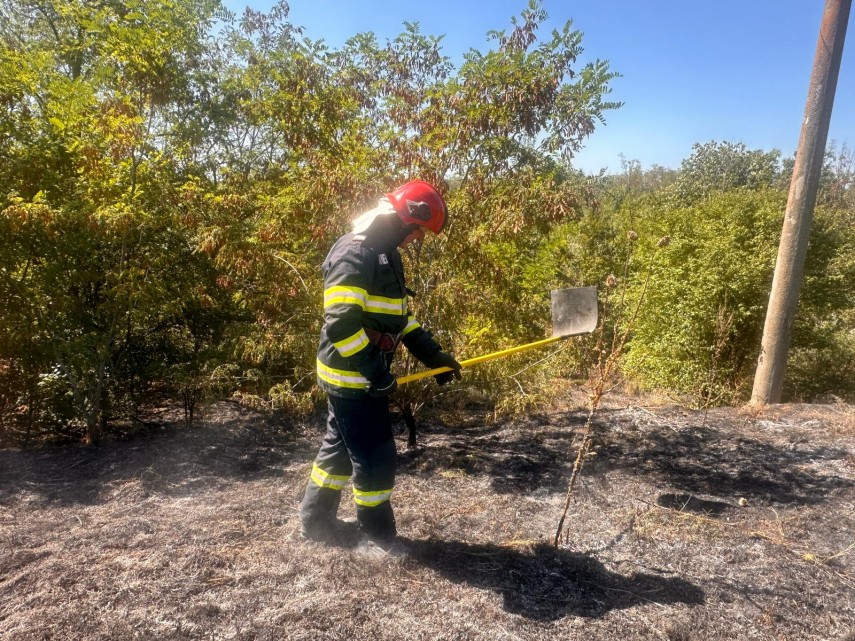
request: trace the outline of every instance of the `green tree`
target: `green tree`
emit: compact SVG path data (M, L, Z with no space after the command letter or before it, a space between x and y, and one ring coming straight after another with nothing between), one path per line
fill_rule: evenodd
M91 441L99 439L109 419L131 415L158 382L183 395L190 419L199 393L213 382L254 402L304 409L314 387L313 356L319 326L322 284L318 267L331 242L379 195L407 179L420 176L441 186L454 212L448 234L410 254L417 312L460 355L539 337L545 330L546 289L579 280L560 265L563 256L556 230L574 220L590 196L567 162L615 104L606 100L613 74L603 60L577 66L582 36L568 24L541 40L537 32L547 18L539 2L531 2L507 31L494 31L489 51L470 50L458 69L441 51L441 37L424 35L410 23L398 37L381 45L373 34L357 34L337 51L306 37L288 21L288 4L234 18L215 0L152 0L116 4L50 0L5 0L0 6L0 191L3 195L0 292L3 304L0 376L13 381L4 397L5 417L81 427Z
M741 188L756 190L774 185L781 174L780 161L780 153L776 150L769 152L758 150L750 150L742 143L718 142L712 141L705 144L694 143L692 155L682 162L679 176L673 188L675 196L684 204L691 204L716 192L721 192Z
M573 65L581 50L581 34L566 27L540 43L535 34L547 15L534 2L509 33L494 32L495 48L486 53L471 50L458 71L440 51L441 38L423 35L416 24L406 24L404 33L382 47L372 33L357 34L339 52L295 35L280 12L243 21L229 36L228 80L246 96L242 108L252 115L254 144L273 153L265 160L247 158L245 201L254 214L213 230L221 241L216 258L228 273L239 262L252 277L254 296L246 301L252 310L264 300L275 311L263 322L242 328L243 336L252 338L253 356L269 370L275 350L287 341L292 362L279 361L280 372L294 371L290 384L311 379L311 370L299 364L311 364L320 306L319 262L335 237L347 230L348 220L396 184L417 175L444 187L453 213L448 233L414 251L410 257L416 310L447 346L463 352L490 348L538 335L544 330L545 285L561 281L561 274L550 268L546 277L538 274L537 262L545 237L554 226L573 217L579 206L578 177L563 166L607 111L620 105L603 100L613 75L601 60L578 69ZM271 285L292 282L290 298Z
M576 235L589 233L577 246L592 250L591 232L601 230L595 244L608 248L586 259L600 270L611 269L620 276L620 237L627 230L637 231L640 243L629 272L629 304L634 301L644 284L647 263L654 259L647 300L634 327L625 364L626 374L642 387L685 394L699 404L743 400L756 362L787 189L774 152L764 152L726 143L695 145L694 154L684 162L675 183L660 189L615 189L615 178L607 181L600 215L587 214L573 229ZM853 299L851 295L852 255L851 211L847 206L847 163L830 157L823 182L826 205L818 207L807 259L805 281L793 334L791 375L785 391L786 398L808 400L833 391L845 397L852 394L846 371L855 357L851 340ZM656 252L653 246L664 235L672 240L666 251ZM638 175L635 184L645 183Z
M639 262L645 264L652 260L655 244L663 235L671 238L667 251L659 253L652 265L652 283L647 292L647 302L636 323L625 364L629 373L646 386L690 394L700 401L712 398L725 402L740 392L746 377L751 373L756 357L765 308L768 284L774 262L776 235L786 197L781 192L769 190L734 190L714 193L691 207L650 208L645 202L637 203L635 213L640 237Z
M117 5L44 1L2 4L0 84L3 98L0 192L10 195L3 208L4 301L3 330L21 340L0 357L26 380L52 380L52 398L71 397L74 419L83 423L88 440L98 441L122 385L117 378L131 345L156 329L192 292L176 292L173 262L189 250L185 237L175 232L172 188L174 177L169 122L180 100L190 100L183 70L206 49L203 41L219 4L208 2L185 2L178 5L164 1ZM37 399L34 385L25 384L31 407Z

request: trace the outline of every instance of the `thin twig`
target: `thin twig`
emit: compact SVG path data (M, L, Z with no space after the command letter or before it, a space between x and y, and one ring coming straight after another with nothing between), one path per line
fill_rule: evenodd
M514 374L509 375L509 377L515 377L524 372L554 357L569 347L569 344L566 344L556 349L541 359L535 362L528 365Z
M566 518L573 495L575 484L580 474L591 445L593 435L594 417L603 396L607 391L606 384L610 379L613 370L619 363L630 333L638 317L652 278L655 255L648 264L646 275L641 292L630 317L622 332L614 323L610 349L605 349L606 325L610 309L609 300L611 290L618 283L612 274L606 280L607 285L604 295L602 316L599 327L599 334L595 348L597 355L597 363L594 369L592 388L588 415L583 433L583 438L575 459L562 512L553 541L554 546L558 547ZM657 245L657 249L667 246L670 240L665 236ZM621 297L622 302L625 294L624 290ZM628 265L631 254L626 259Z
M283 257L276 253L270 254L275 258L285 263L295 272L303 286L307 294L311 293L308 287L302 277L300 273L295 266Z

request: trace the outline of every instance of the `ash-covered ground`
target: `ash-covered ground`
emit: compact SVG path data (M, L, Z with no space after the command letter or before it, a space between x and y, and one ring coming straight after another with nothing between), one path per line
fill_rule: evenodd
M855 640L855 407L847 405L780 405L756 414L734 407L698 412L624 397L612 400L597 413L596 455L587 461L573 497L559 548L552 546L586 410L574 405L522 419L490 422L476 411L423 422L419 448L407 452L401 436L398 484L393 500L408 556L382 559L361 555L351 543L336 547L300 540L297 509L323 428L323 417L290 427L228 402L211 407L196 428L187 428L165 411L150 432L119 443L28 451L0 450L0 640L89 639L119 641L135 639L408 640L518 639L801 640ZM348 500L341 517L354 512Z

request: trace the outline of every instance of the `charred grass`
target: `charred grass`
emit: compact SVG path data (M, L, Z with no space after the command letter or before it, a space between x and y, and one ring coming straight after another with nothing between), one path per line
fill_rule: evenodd
M0 450L0 638L18 641L41 639L372 639L665 639L669 641L755 639L854 640L855 623L855 411L848 405L789 405L753 415L730 407L699 413L672 406L644 407L642 399L615 399L597 415L596 454L587 461L559 548L551 546L585 411L572 406L514 421L486 422L476 413L423 422L420 447L406 452L400 440L399 480L394 499L400 531L410 553L400 558L375 559L364 556L347 540L338 547L302 541L296 511L323 426L322 416L301 425L286 425L228 403L211 408L197 428L181 428L179 418L165 413L152 422L149 434L97 447L72 447L30 451Z

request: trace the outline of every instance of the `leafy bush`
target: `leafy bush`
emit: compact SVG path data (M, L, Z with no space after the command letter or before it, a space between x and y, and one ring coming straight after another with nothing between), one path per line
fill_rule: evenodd
M656 238L670 236L670 245L652 265L650 291L633 332L625 365L627 374L643 387L686 394L698 404L721 403L747 399L757 360L786 199L775 165L777 154L746 150L744 146L712 143L697 147L673 185L620 199L612 220L637 229L640 236L637 263L651 262ZM823 182L837 189L836 205L820 207L816 211L792 342L790 367L784 398L809 400L831 392L851 399L852 387L847 371L855 356L852 347L855 301L850 283L853 277L853 231L844 197L840 196L840 179L827 174ZM628 299L636 298L642 284L635 282ZM845 178L847 164L837 164L838 170Z
M357 34L338 51L304 37L287 19L288 4L278 3L267 13L248 11L237 21L214 0L153 1L137 12L119 5L49 2L23 1L0 8L0 89L2 93L0 194L14 194L2 204L2 304L0 362L14 382L4 403L11 417L55 401L56 426L67 420L89 440L98 441L111 420L134 416L138 406L164 392L183 398L189 421L206 390L239 395L248 402L303 411L314 386L314 356L321 315L321 261L334 239L347 230L349 219L399 182L418 176L444 187L453 210L449 233L411 257L419 314L460 355L542 336L546 328L544 286L563 279L537 265L552 228L574 218L580 202L574 175L565 165L613 103L604 100L613 75L604 61L577 66L582 36L567 25L539 41L537 33L547 14L533 1L508 32L496 31L489 51L470 51L458 69L441 53L439 37L423 35L415 23L385 46L371 34ZM50 372L51 392L46 397L37 382Z
M637 323L626 362L627 370L646 386L675 390L701 398L739 392L755 366L784 203L781 193L769 191L755 192L744 190L718 193L692 207L641 208L637 211L642 239L639 246L642 261L653 251L651 242L663 236L670 236L670 245L652 266L652 280L647 303Z
M613 273L626 285L628 307L651 275L650 296L631 338L627 372L643 385L686 392L707 403L738 398L754 368L788 176L777 154L728 143L698 144L679 172L626 163L624 175L587 179L571 168L572 157L618 103L607 100L614 74L603 60L579 65L582 35L568 24L540 38L547 17L539 2L531 1L507 31L492 31L486 51L470 50L458 68L442 52L440 39L407 22L401 35L382 46L371 33L356 34L337 51L305 36L289 22L286 2L234 19L217 0L150 0L134 12L120 4L19 0L0 8L0 440L26 443L53 435L97 441L117 419L133 419L145 403L181 397L190 421L200 398L238 394L247 403L305 414L315 400L314 357L321 319L322 281L319 266L335 238L348 230L348 222L396 184L417 176L441 186L452 209L447 233L406 253L415 314L461 359L544 338L549 332L549 289L601 283ZM846 390L852 351L853 305L852 161L845 148L830 151L795 336L791 397ZM584 338L562 345L560 356L534 352L467 372L469 381L501 409L525 408L542 400L552 376L581 376L592 342ZM427 401L435 388L417 385L402 392L400 402L412 410ZM654 260L654 244L665 234L674 242Z

